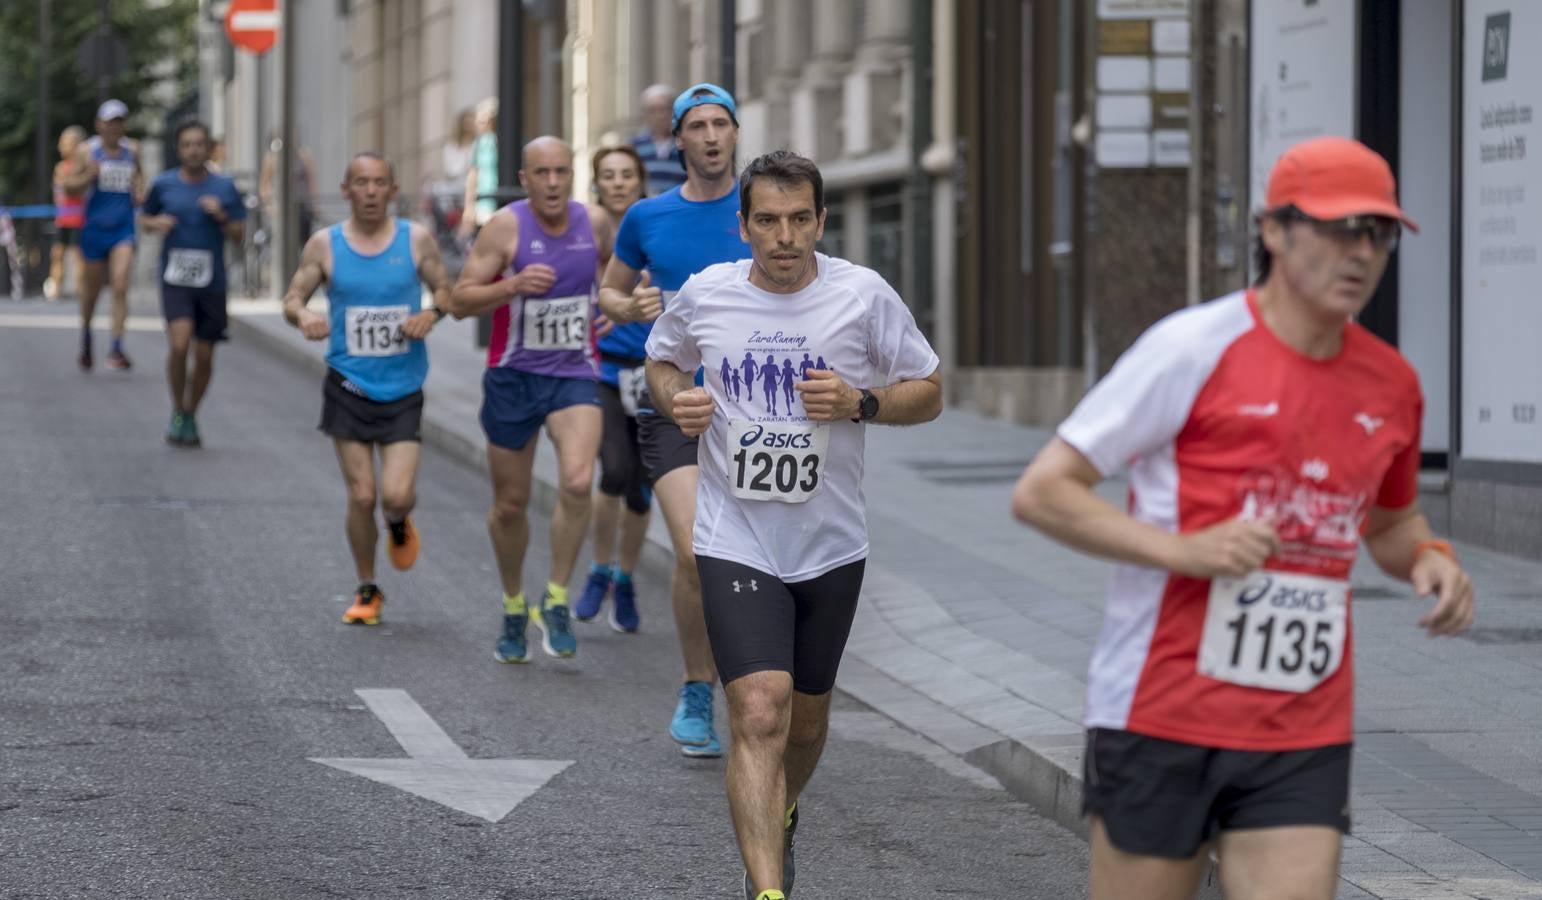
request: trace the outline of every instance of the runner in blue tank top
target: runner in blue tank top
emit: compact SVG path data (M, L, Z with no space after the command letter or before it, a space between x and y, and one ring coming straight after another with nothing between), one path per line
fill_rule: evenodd
M498 210L479 233L450 301L456 317L493 312L494 323L480 419L488 440L488 460L494 495L488 523L503 590L503 631L495 647L495 658L508 664L527 661L526 624L532 618L543 633L543 649L551 656L571 657L578 645L571 629L567 590L590 516L593 469L602 429L590 326L599 324L594 299L597 276L610 253L610 227L603 210L572 201L573 151L559 138L543 135L523 147L519 180L529 199ZM525 506L530 494L537 435L544 424L558 455L560 486L551 527L551 574L538 606L527 605L521 582L528 532Z
M673 105L672 125L687 171L686 184L630 208L617 235L615 255L607 269L600 293L602 310L615 322L653 322L673 295L691 276L713 264L749 258L750 248L741 238L737 219L739 207L733 161L739 131L733 97L716 85L699 84L678 95ZM653 410L645 392L639 399L638 423L642 455L670 532L675 559L672 581L672 606L684 660L685 682L679 691L669 732L686 756L718 757L723 753L713 725L713 689L717 676L703 616L699 580L692 545L697 493L697 440L684 435L673 422Z
M384 596L375 582L375 556L379 533L374 519L377 500L389 532L388 554L399 571L413 566L421 544L409 515L416 502L415 481L420 455L420 429L428 361L425 337L445 314L451 286L434 237L427 228L390 215L398 189L393 166L375 153L355 154L346 169L341 192L352 210L347 220L310 236L283 302L284 316L311 340L328 342L320 430L333 438L348 490L347 534L360 587L342 621L353 624L378 625ZM324 281L330 306L326 315L307 308L306 303ZM423 308L423 286L433 291L433 306ZM380 459L378 479L374 459L377 447Z
M215 344L227 338L227 295L224 258L226 243L241 241L246 210L241 195L230 178L210 171L207 165L211 142L207 126L195 119L179 125L172 138L180 165L163 173L153 181L143 207L142 226L165 236L160 266L163 312L167 322L168 351L167 374L174 410L164 439L173 446L190 447L202 446L196 414L212 377ZM188 378L188 354L196 344L192 377Z
M122 344L128 313L128 293L135 237L135 207L144 194L144 182L136 144L124 138L127 105L113 98L100 105L96 119L97 136L78 146L71 172L63 182L67 192L88 191L81 237L81 251L84 264L81 295L82 337L78 363L86 371L94 365L90 325L102 287L110 279L112 294L112 342L107 364L110 369L128 369L132 364L124 353Z

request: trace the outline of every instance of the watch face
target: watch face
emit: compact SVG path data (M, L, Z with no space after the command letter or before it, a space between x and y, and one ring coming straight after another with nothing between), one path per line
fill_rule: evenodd
M863 418L872 418L878 413L878 401L875 395L864 391L862 397L860 407Z

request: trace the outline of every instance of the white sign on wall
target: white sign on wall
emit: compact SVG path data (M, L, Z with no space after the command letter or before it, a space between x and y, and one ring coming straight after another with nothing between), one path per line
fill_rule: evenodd
M1187 17L1189 12L1189 0L1098 0L1098 16L1102 19L1151 19L1167 17Z
M1542 463L1542 351L1542 303L1538 302L1538 285L1542 280L1538 246L1542 239L1542 148L1535 120L1542 92L1542 5L1518 0L1466 0L1462 68L1462 375L1461 452L1464 457L1488 460Z
M1324 135L1356 136L1357 0L1270 0L1252 3L1251 52L1252 117L1251 126L1251 204L1256 209L1262 208L1269 170L1285 149L1306 139Z

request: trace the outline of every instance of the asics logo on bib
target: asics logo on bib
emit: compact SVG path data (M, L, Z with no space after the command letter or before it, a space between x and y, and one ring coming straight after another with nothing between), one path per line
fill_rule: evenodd
M395 325L399 321L400 313L394 309L388 310L357 310L355 316L355 324L361 324L365 325L383 323Z
M768 448L787 449L808 449L812 447L812 435L807 433L774 433L766 434L764 425L753 425L750 430L740 437L740 445L747 448L759 444Z
M1251 606L1267 598L1269 607L1288 610L1302 609L1314 612L1320 612L1327 608L1327 592L1321 589L1300 587L1283 584L1276 586L1275 579L1266 575L1256 582L1251 583L1238 595L1237 602L1239 606Z

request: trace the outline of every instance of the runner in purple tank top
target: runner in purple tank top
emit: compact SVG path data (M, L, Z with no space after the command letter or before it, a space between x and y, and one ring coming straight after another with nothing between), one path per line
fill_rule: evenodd
M549 655L567 657L576 654L577 643L570 626L567 588L588 524L594 463L603 431L592 332L610 326L596 311L597 279L609 257L612 241L610 221L601 208L572 201L573 151L563 140L545 135L524 145L519 181L529 198L499 210L480 232L452 295L451 311L457 318L491 312L494 316L480 419L488 440L488 458L494 496L488 524L503 589L503 631L494 651L499 662L526 662L525 624L532 618L543 633L543 647ZM537 436L543 424L558 449L560 488L551 528L552 570L539 605L527 605L521 580L529 529L526 516Z

